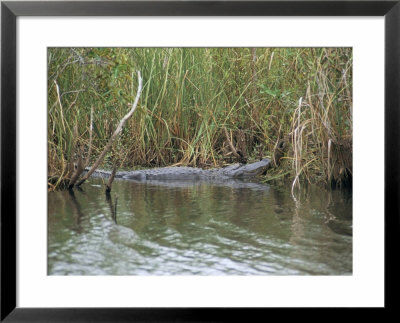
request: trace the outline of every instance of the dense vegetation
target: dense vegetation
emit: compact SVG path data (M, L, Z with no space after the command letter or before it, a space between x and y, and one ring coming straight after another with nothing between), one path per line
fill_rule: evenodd
M296 184L303 182L319 183L340 186L351 184L352 160L352 48L48 48L48 162L49 190L60 186L69 175L68 166L80 154L86 156L91 150L89 165L100 153L122 118L126 114L135 98L138 85L137 70L143 76L143 89L137 109L128 121L104 161L103 168L110 168L116 164L121 168L148 167L171 165L187 165L199 167L214 167L237 161L247 162L264 157L272 157L279 166L268 173L266 179L289 179Z

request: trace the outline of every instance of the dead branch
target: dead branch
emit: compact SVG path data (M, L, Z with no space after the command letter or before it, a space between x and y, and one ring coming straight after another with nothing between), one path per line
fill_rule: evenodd
M78 127L76 122L73 131L73 136L72 141L73 141L71 149L69 158L68 169L67 178L71 179L74 172L75 171L74 166L74 155L77 150L78 140Z
M59 87L56 81L57 80L54 80L55 88L56 86L57 98L57 102L59 103L60 109L61 119L63 127L64 132L65 130L64 117L63 113L63 109L61 101L60 92Z
M110 176L106 185L106 193L110 193L111 191L111 189L112 183L115 177L117 171L117 167L118 168L116 164L113 167L112 172Z
M114 179L118 168L124 163L126 158L127 158L128 154L125 154L125 157L121 160L115 156L115 152L113 152L113 158L114 162L112 172L110 176L106 185L106 194L109 194L111 191L112 183Z
M85 168L89 166L90 159L92 150L92 146L93 132L93 107L92 105L91 110L90 122L89 135L88 152L85 163Z
M92 147L92 141L93 119L93 106L91 109L91 117L89 133L89 150L85 161L83 158L83 148L80 146L78 136L78 130L77 123L75 124L73 134L73 143L69 159L68 170L67 178L69 178L69 183L68 185L69 189L72 189L75 183L79 178L89 163ZM78 155L78 160L76 169L74 166L74 155L76 152Z
M84 170L85 169L82 157L82 148L79 148L78 157L77 166L74 173L72 174L68 188L71 189L72 189L75 183Z
M79 186L85 182L98 167L101 163L106 155L110 150L115 140L119 135L123 127L126 122L132 115L136 108L141 94L142 88L142 80L141 75L139 70L138 73L138 88L136 97L131 109L121 120L117 128L111 137L100 155L86 175L76 184Z

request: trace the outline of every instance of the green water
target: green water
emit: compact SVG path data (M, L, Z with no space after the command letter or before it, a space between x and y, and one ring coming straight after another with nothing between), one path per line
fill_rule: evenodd
M115 180L110 198L106 197L101 179L90 179L81 190L52 192L48 194L48 275L352 275L352 195L337 191L329 191L319 188L309 188L293 199L290 189L276 189L265 184L236 182L215 183L203 182L157 182L141 183Z

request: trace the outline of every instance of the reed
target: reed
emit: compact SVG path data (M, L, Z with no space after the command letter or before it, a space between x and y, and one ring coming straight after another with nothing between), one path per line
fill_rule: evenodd
M52 179L50 189L59 186L67 174L69 161L77 159L73 154L75 142L84 147L83 156L89 155L88 144L91 140L91 161L96 159L135 99L137 84L136 71L140 69L143 79L143 90L138 107L114 144L113 152L105 156L103 167L112 168L112 155L117 155L122 168L185 165L200 167L218 166L236 161L230 143L243 153L249 161L263 157L279 156L279 166L272 170L268 178L289 178L297 182L322 182L338 186L350 183L352 168L352 48L48 48L48 174ZM93 138L90 139L91 110L93 108ZM285 141L284 152L279 145ZM74 135L75 125L79 136Z

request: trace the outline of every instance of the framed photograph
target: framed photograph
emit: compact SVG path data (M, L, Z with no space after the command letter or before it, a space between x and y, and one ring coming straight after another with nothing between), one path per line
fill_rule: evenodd
M1 9L1 322L32 321L70 322L99 321L236 321L237 307L250 316L271 308L393 308L395 304L389 288L396 285L393 260L398 252L399 112L400 1L25 1L3 1Z

